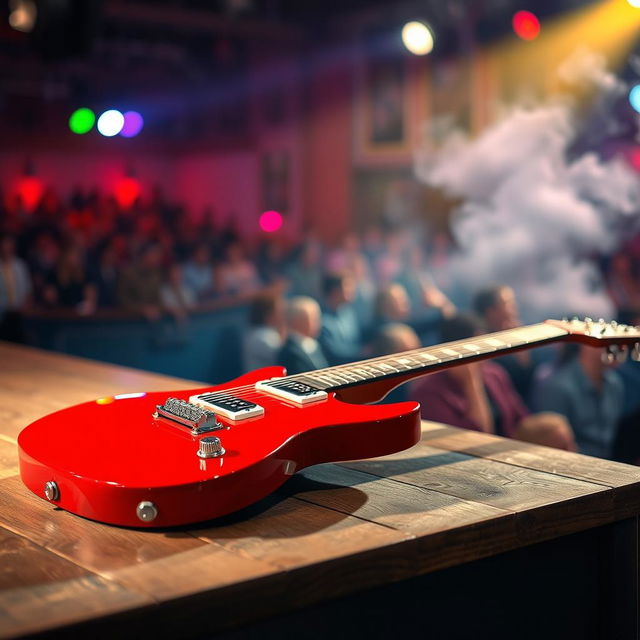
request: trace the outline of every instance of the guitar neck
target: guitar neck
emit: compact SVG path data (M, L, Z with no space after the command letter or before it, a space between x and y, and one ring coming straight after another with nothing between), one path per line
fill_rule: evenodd
M402 378L403 381L466 362L498 356L512 351L530 348L546 343L560 340L571 334L567 330L549 323L539 323L438 345L365 360L355 363L330 367L288 377L327 391L337 390L360 385L370 384L394 378Z

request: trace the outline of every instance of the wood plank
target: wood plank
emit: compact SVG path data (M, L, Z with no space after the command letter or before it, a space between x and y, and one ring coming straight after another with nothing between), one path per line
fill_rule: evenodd
M348 512L320 507L302 500L273 495L261 503L270 507L247 509L240 513L193 532L202 539L216 543L232 551L267 562L282 569L290 569L366 551L405 540L411 536L386 526L380 526L357 517L352 517ZM367 495L355 488L343 488L343 500L351 505L362 505L367 499Z
M0 479L18 474L19 472L17 452L17 447L15 442L2 438L0 441Z
M422 441L433 447L463 453L467 455L484 458L586 481L610 487L615 487L640 483L640 467L611 461L496 436L475 431L458 429L424 421Z
M345 467L366 472L381 477L388 478L511 511L517 514L516 525L522 543L542 540L611 522L615 517L613 491L603 486L582 481L435 448L422 442L410 449L387 457L370 460L341 463Z
M0 433L15 438L26 425L47 414L65 407L99 397L134 391L170 390L194 388L202 385L202 383L175 378L114 365L108 365L76 357L47 352L25 346L0 343L0 361L3 365L0 375Z
M501 438L493 435L467 430L463 430L432 423L423 423L422 441L432 446L450 451L455 451L469 455L585 481L613 488L613 499L617 518L623 519L637 515L640 511L640 467L513 440Z
M135 567L159 558L172 556L205 545L204 541L197 539L184 531L174 531L136 530L110 526L84 519L57 508L36 496L25 488L18 476L0 480L0 525L30 540L34 543L91 571L99 573L125 567Z
M6 638L23 636L41 631L53 631L57 628L81 621L90 620L128 610L136 609L150 603L149 598L129 591L114 583L95 576L91 575L58 582L33 585L0 591L0 637Z
M0 527L0 591L7 589L62 581L88 575L90 573L79 566L41 548L26 539Z
M478 559L513 547L517 542L514 516L511 512L400 482L379 479L375 476L338 465L317 465L295 475L285 486L297 498L393 528L415 537L409 548L399 544L382 557L392 558L397 565L395 574L418 575L464 562ZM355 501L350 497L355 489L365 494L366 500Z

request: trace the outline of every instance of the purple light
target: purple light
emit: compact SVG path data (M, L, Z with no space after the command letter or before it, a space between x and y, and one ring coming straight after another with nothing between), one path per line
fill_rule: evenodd
M262 230L266 232L274 232L281 228L283 221L282 215L276 211L266 211L260 216L259 223Z
M129 138L138 135L142 129L144 124L143 117L136 111L128 111L124 113L124 124L120 133L121 136Z

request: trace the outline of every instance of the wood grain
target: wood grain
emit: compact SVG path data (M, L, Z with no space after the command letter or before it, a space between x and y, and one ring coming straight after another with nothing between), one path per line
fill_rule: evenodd
M0 479L19 474L16 442L12 440L2 438L0 441Z
M612 490L604 486L466 455L462 453L433 448L421 441L413 448L387 457L370 460L342 463L346 467L458 497L496 507L518 514L516 525L522 542L534 538L541 540L610 522L615 516Z
M405 540L410 536L386 526L378 526L372 522L331 509L326 509L296 498L269 497L262 503L269 503L269 509L261 508L257 514L254 509L249 517L248 511L232 518L230 523L221 522L193 532L202 539L216 543L228 549L259 560L264 560L282 569L300 567L373 549ZM353 512L358 511L352 505L362 505L367 499L367 495L357 490L344 488L343 499L352 506Z
M50 353L29 347L0 342L0 361L2 365L0 392L0 422L3 435L16 438L21 429L38 418L67 406L105 396L134 391L171 390L199 387L201 383L150 373L113 365L106 365L81 358Z

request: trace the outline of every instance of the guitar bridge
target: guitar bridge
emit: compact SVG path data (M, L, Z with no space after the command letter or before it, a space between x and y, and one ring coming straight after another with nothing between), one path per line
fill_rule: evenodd
M178 423L191 429L194 435L208 432L223 428L223 425L217 421L215 413L207 410L185 401L171 397L165 401L164 405L156 405L156 411L153 415L154 418L162 417Z

